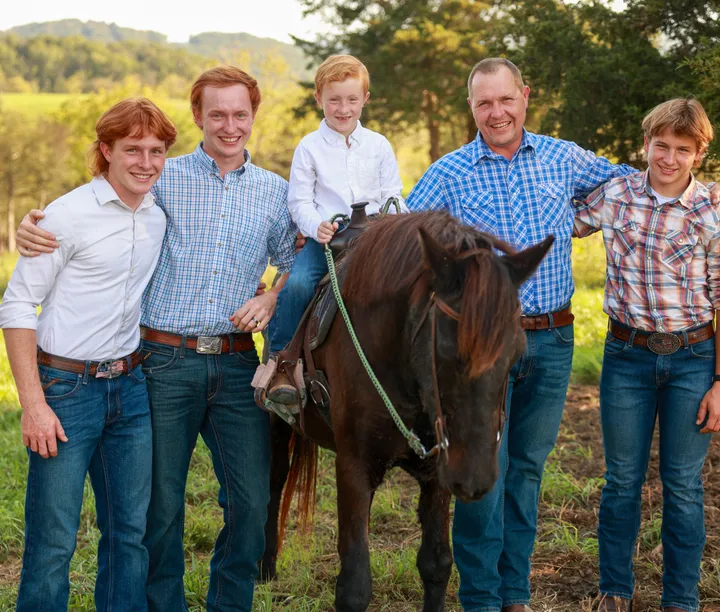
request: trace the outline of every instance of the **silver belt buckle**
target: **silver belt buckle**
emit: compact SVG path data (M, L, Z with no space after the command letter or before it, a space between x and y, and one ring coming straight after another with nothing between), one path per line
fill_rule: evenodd
M112 379L118 377L123 374L123 366L126 360L122 359L120 360L105 360L98 363L96 371L95 378L99 378Z
M656 332L647 337L647 347L654 353L660 355L669 355L674 353L682 346L682 342L679 336L671 333L660 332Z
M198 336L197 339L196 352L200 354L221 354L222 350L222 338L218 336Z

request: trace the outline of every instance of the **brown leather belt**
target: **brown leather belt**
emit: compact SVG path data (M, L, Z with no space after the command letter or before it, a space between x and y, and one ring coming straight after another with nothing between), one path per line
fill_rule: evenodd
M659 355L674 354L684 343L683 332L668 333L664 332L651 332L643 330L629 328L609 318L609 324L608 328L611 335L621 341L628 342L634 330L633 345L644 347ZM712 321L702 326L686 332L688 344L690 345L707 340L713 337L714 333Z
M140 349L127 356L115 360L93 361L89 362L62 357L50 354L38 348L37 355L37 364L73 373L84 374L87 364L89 363L88 375L97 378L114 378L121 375L126 374L141 364L142 361Z
M574 316L571 311L571 307L567 306L566 308L549 314L521 316L521 325L523 329L527 331L538 330L544 330L553 327L559 327L571 324L574 320ZM552 324L551 322L552 315Z
M250 333L239 333L216 336L201 336L195 337L185 336L185 347L190 350L194 350L201 354L216 354L254 350L254 342ZM148 341L163 344L174 347L180 347L183 339L182 335L141 327L141 338Z

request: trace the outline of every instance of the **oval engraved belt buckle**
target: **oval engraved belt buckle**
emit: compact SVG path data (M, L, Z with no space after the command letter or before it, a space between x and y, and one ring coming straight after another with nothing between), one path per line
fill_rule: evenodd
M683 345L680 337L674 334L662 332L656 332L647 337L647 347L654 353L660 355L669 355L674 353Z

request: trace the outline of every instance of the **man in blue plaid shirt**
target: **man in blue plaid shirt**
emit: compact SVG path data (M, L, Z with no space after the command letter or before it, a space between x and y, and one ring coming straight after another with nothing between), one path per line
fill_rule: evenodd
M574 288L571 267L571 239L573 227L573 198L581 198L609 179L636 171L628 166L617 166L570 142L526 132L524 125L529 93L516 66L507 60L492 57L475 65L468 80L469 101L479 133L474 141L440 159L429 168L408 197L407 204L411 210L445 209L463 221L523 249L553 234L557 240L533 277L520 290L522 322L527 338L527 350L510 372L506 428L499 454L500 475L494 489L479 501L470 503L456 502L453 529L454 556L461 580L459 596L464 610L476 612L530 612L530 560L536 533L538 497L545 460L554 445L560 425L571 368L573 349L573 317L569 307Z
M287 206L287 181L254 165L245 149L261 99L256 80L235 67L221 66L202 73L192 87L191 104L195 121L204 137L193 153L168 160L152 192L167 217L167 230L155 273L143 296L141 320L143 370L147 379L153 432L152 489L145 541L149 554L147 596L149 612L188 611L183 589L185 490L190 461L199 434L209 447L220 487L219 498L225 523L218 537L211 562L207 609L214 612L251 611L258 560L264 552L264 528L269 498L269 445L268 414L256 407L250 382L259 363L250 332L263 330L273 315L278 290L282 287L295 257L295 231ZM53 236L39 230L25 217L18 238L22 255L52 248ZM261 295L254 295L269 260L283 275L275 288Z

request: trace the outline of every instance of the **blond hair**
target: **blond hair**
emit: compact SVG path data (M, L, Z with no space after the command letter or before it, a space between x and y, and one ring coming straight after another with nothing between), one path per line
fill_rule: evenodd
M714 137L714 129L705 111L699 101L693 98L675 98L662 103L651 110L643 119L642 128L647 139L660 135L668 129L676 135L694 138L699 151L704 152L707 147Z
M341 82L350 78L357 78L361 81L364 93L368 93L370 82L369 73L365 65L359 60L351 55L330 55L318 68L315 77L315 94L321 97L323 88L330 82Z

